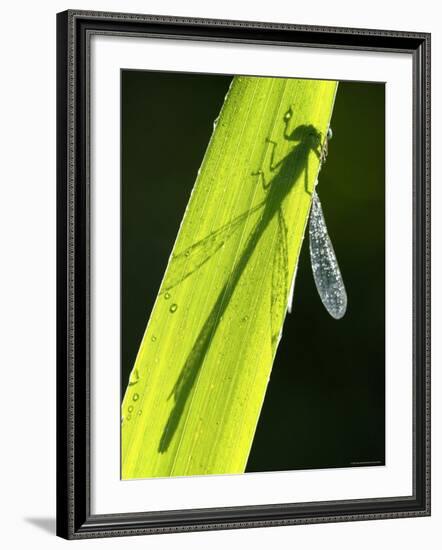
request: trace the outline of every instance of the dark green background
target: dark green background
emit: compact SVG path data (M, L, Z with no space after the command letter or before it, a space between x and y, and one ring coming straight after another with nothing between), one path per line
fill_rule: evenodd
M308 239L304 241L295 287L294 312L287 317L246 471L261 471L348 466L354 463L385 462L385 338L384 243L385 89L383 84L340 82L331 124L334 136L330 143L328 159L321 172L318 189L329 231L343 275L348 295L348 311L341 321L333 320L323 307L315 287L309 260ZM167 73L122 70L122 388L123 395L187 202L212 131L213 121L218 115L231 80L230 76Z

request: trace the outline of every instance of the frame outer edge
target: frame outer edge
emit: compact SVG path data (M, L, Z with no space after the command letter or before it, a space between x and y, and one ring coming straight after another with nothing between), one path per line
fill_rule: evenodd
M69 539L76 539L178 532L321 523L429 516L431 503L430 486L430 294L430 40L429 33L340 28L258 22L217 20L76 10L69 10L57 14L57 415L57 535ZM77 493L76 486L84 484L87 480L75 478L80 458L85 449L76 449L75 426L78 412L75 406L77 402L75 368L84 367L83 357L76 358L76 324L81 328L75 314L76 296L81 290L75 280L75 258L77 246L78 216L76 210L77 160L76 65L76 33L77 21L85 18L111 21L155 23L210 26L241 27L245 29L270 29L329 34L331 43L334 34L350 34L358 36L409 38L420 41L420 65L421 102L418 106L422 121L419 129L422 135L417 146L420 152L421 172L412 188L421 187L422 213L421 234L422 260L420 266L423 279L422 305L423 319L423 378L422 399L425 406L420 427L424 446L423 455L423 488L425 495L423 509L382 512L317 515L285 519L215 520L211 522L154 526L144 522L144 527L123 522L124 512L106 518L102 516L90 516L88 503L80 502L81 495ZM394 47L383 49L394 51ZM366 50L375 49L365 46Z
M67 13L57 14L57 56L56 60L57 78L57 225L57 424L57 481L56 485L57 505L56 534L68 538L68 521L70 501L68 490L68 427L67 423L69 414L67 405L68 371L67 356L68 352L67 341L68 328L67 323L67 303L69 296L69 288L67 278L67 256L69 247L67 231L67 185L68 173L67 150L67 127L68 123L67 110L67 36L68 20Z
M422 153L424 165L424 198L425 218L424 222L425 240L424 262L425 278L425 357L425 430L426 456L426 515L431 516L431 34L427 33L423 42L425 49L425 71L424 78L425 134L424 149Z

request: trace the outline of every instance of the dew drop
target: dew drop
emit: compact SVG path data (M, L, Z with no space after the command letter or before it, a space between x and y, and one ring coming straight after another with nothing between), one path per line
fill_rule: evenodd
M166 300L170 299L171 295L169 292L166 292L164 296L164 297Z
M139 374L138 369L134 369L132 373L131 374L129 381L129 386L132 386L139 382L140 377Z
M131 414L128 414L126 418L128 421L131 419Z
M131 404L128 408L128 412L131 413L134 409L134 408Z
M137 393L136 392L133 396L133 401L137 401L139 398L139 394Z
M249 318L247 315L242 318L242 322L247 322Z
M138 409L137 415L140 416L141 416L142 412L141 408L139 411Z
M151 340L153 342L155 342L157 339L158 338L154 335L152 335Z
M177 303L176 305L175 303L170 306L169 311L172 313L176 312L177 308L178 308Z
M190 250L186 250L185 252L185 256L188 257L189 257L190 253Z

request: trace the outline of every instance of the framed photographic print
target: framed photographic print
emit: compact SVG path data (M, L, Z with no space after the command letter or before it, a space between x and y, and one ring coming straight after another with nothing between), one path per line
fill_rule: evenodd
M370 519L422 516L430 514L430 227L430 38L429 34L75 11L57 14L58 335L57 428L57 534L68 539Z

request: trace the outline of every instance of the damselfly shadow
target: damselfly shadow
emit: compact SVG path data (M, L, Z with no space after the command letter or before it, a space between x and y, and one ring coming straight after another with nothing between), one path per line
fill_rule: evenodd
M211 258L244 223L253 212L261 212L228 279L221 291L199 333L169 397L174 399L174 405L164 428L158 449L160 453L166 452L173 438L205 357L223 314L228 306L240 279L253 253L268 225L276 215L278 223L278 238L273 260L271 308L276 307L282 303L284 308L290 311L293 297L294 276L291 285L288 276L288 256L287 227L282 208L284 200L304 172L305 191L312 196L309 228L311 261L315 282L322 301L328 312L336 319L340 319L346 311L347 296L332 244L328 235L320 203L314 187L309 190L308 158L312 151L320 161L320 168L327 158L330 129L321 148L322 134L312 125L300 125L290 132L289 125L293 113L290 107L284 118L284 140L297 142L287 155L275 162L277 143L269 139L265 142L271 147L269 169L271 176L268 180L262 167L250 175L258 178L266 192L266 198L258 204L177 255L172 256L160 294L165 294L195 272ZM281 334L279 321L272 329L272 345L276 347Z

